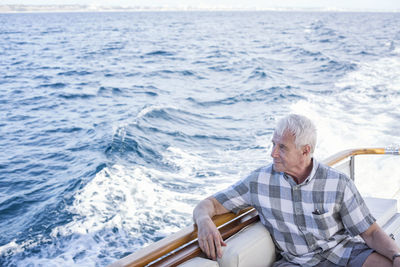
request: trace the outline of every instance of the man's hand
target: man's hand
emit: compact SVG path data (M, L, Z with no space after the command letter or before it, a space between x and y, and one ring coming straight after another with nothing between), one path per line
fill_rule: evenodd
M217 257L220 258L222 257L222 246L226 246L226 244L223 240L221 235L217 228L213 222L209 217L205 217L197 220L197 224L198 228L198 239L199 245L202 251L211 259L216 260Z
M199 245L202 251L210 258L214 260L218 257L221 258L222 256L222 246L227 246L223 241L222 237L211 218L216 215L224 214L224 213L230 212L214 198L212 196L201 201L195 208L193 214L193 219L197 226L198 230L198 239Z

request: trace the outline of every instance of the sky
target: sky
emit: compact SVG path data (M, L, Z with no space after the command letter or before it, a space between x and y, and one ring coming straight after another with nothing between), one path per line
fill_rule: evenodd
M29 5L46 5L50 4L55 5L65 5L74 4L100 6L125 6L130 7L134 6L151 7L159 7L180 8L185 7L208 8L239 8L252 9L285 8L302 9L306 8L317 9L333 9L356 10L375 10L396 11L400 11L400 0L246 0L179 0L115 0L111 1L107 0L54 0L49 2L48 0L0 0L0 5L16 4Z

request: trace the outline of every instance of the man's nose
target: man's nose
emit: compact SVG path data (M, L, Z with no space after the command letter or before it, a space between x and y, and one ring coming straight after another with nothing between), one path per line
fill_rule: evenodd
M278 147L277 146L273 146L271 153L271 157L274 158L276 158L278 155Z

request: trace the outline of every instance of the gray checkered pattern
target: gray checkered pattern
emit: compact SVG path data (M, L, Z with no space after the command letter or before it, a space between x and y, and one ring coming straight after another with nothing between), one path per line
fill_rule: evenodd
M351 179L339 172L314 160L313 170L308 178L298 186L291 177L283 173L274 172L271 165L256 170L247 177L226 189L213 195L225 208L236 213L245 207L253 206L258 211L261 221L273 237L278 250L286 260L304 266L313 266L326 259L341 266L346 266L354 243L362 242L360 238L355 237L369 228L375 219L371 214Z

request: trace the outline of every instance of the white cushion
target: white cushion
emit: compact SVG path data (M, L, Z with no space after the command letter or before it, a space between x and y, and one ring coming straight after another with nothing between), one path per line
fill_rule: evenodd
M207 259L199 257L195 257L177 266L182 267L217 267L219 266L217 262Z
M271 266L275 259L275 246L269 233L260 221L254 224L249 226L230 238L226 241L227 245L224 249L223 257L217 261L221 267L255 267L262 266L264 267Z

